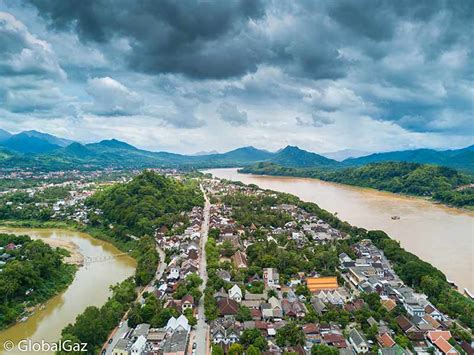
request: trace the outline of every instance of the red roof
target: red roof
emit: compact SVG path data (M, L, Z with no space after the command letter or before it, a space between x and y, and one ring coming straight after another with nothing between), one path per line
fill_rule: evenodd
M314 334L319 333L319 327L315 324L314 323L310 323L303 326L302 328L305 334Z
M396 343L388 333L384 333L381 335L377 335L376 338L379 343L382 347L387 347L389 348L395 345Z
M439 338L441 337L447 341L451 338L451 334L450 331L429 331L427 334L428 339L432 342L433 342Z
M434 343L434 345L440 349L444 354L456 354L458 353L449 342L442 337L439 337Z
M219 311L221 315L233 315L237 314L239 307L238 303L235 301L231 299L227 298L223 298L217 302L217 304Z

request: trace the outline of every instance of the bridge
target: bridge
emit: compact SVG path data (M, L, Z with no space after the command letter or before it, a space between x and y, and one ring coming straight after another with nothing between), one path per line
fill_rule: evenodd
M120 257L127 255L130 255L127 253L118 253L120 254L109 255L89 256L85 256L84 259L84 266L86 267L94 263L106 262L106 261Z

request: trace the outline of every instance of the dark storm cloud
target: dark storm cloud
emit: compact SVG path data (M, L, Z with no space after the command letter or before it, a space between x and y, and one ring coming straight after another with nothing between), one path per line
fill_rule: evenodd
M101 53L109 63L99 65L94 73L73 69L67 75L85 83L91 77L117 77L112 73L102 71L111 63L117 71L156 78L160 88L134 87L135 82L120 81L147 101L147 91L155 90L170 97L179 96L186 109L182 113L177 103L171 115L159 114L164 121L176 127L192 128L206 126L193 109L201 104L239 102L238 113L253 113L244 104L265 104L296 108L290 119L301 113L296 122L300 125L322 126L337 123L338 117L364 115L376 120L392 122L411 132L469 132L469 118L472 114L473 58L472 48L474 1L422 0L360 0L290 1L218 0L212 1L92 0L72 1L42 0L23 0L34 5L42 19L57 33L77 35L84 47L91 48ZM16 40L8 42L0 37L0 47L15 51ZM226 115L234 118L234 124L244 121L244 115ZM54 61L45 61L45 68L54 71ZM140 109L133 109L131 113L142 112L140 101Z
M60 30L71 29L76 31L83 40L103 43L115 38L124 38L128 40L131 47L129 58L130 67L149 73L183 73L189 76L199 78L222 78L241 75L249 71L254 71L261 58L259 43L246 34L249 21L263 16L265 10L259 1L245 0L205 2L201 1L119 1L102 0L69 2L45 1L35 1L31 1L39 10L40 14L48 19L52 27Z

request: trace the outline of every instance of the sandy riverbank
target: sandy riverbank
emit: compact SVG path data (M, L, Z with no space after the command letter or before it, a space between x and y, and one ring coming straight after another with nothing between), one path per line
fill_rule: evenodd
M37 238L54 248L60 247L69 251L70 256L64 258L64 262L70 264L79 265L83 265L84 261L84 255L80 251L78 246L74 242L56 239Z

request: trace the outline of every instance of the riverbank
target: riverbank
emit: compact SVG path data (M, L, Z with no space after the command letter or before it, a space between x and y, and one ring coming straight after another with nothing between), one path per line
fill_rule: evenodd
M96 228L88 226L71 221L70 222L64 221L48 221L26 220L4 220L0 222L0 228L20 228L43 229L59 229L74 232L78 232L87 234L94 238L107 242L113 245L123 252L127 252L135 247L135 240L121 241L106 233L107 232L100 228Z
M35 242L36 238L32 238L23 233L11 233L11 231L0 230L1 245L10 244L17 245L13 255L17 260L9 261L1 267L0 282L5 288L0 290L5 297L0 307L0 329L6 329L26 320L38 309L44 307L44 303L64 291L73 282L78 266L76 262L81 261L77 251L69 254L70 260L66 260L65 252L49 243L42 244ZM25 280L23 284L14 283L18 278L17 273L21 273L21 277ZM68 246L71 251L75 248L73 244Z
M438 268L451 280L456 284L461 291L465 288L474 291L474 280L472 276L474 272L474 242L472 235L474 220L474 212L448 207L441 204L435 204L425 199L404 196L372 189L351 186L307 178L264 176L237 173L237 169L214 169L206 171L217 177L249 184L257 185L261 188L288 193L296 196L305 201L315 203L332 214L336 214L338 218L351 224L369 230L383 230L394 239L400 242L403 248ZM400 216L400 220L393 220L391 216Z
M28 338L34 341L41 341L56 342L60 339L62 330L69 324L74 322L77 316L90 306L101 306L106 303L111 294L110 287L134 275L134 271L136 267L136 260L129 256L122 256L116 259L112 256L122 253L119 249L111 244L95 238L88 234L70 229L30 228L16 228L4 226L0 228L4 232L29 235L34 239L39 239L44 241L51 240L55 245L65 246L64 242L74 244L77 251L83 255L98 259L106 257L107 261L91 263L84 267L79 267L75 265L68 265L77 269L71 283L46 301L39 303L30 316L25 322L20 322L0 331L0 339L10 339L16 343L22 339Z

